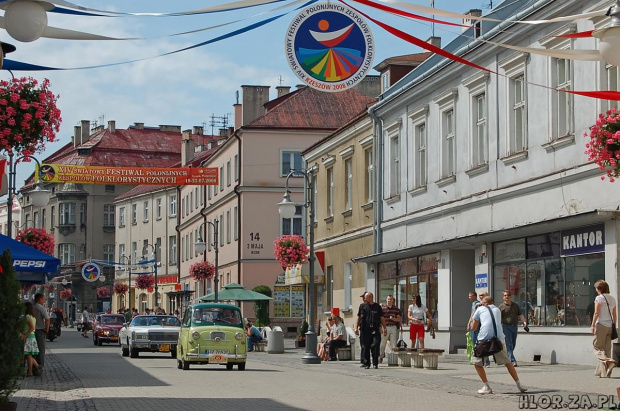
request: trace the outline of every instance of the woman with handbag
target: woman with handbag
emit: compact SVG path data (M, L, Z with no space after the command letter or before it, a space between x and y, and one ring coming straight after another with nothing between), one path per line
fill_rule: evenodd
M416 348L416 340L419 340L419 348L425 348L424 342L425 328L426 322L425 317L432 320L432 315L426 306L422 304L420 295L416 295L414 304L410 305L408 309L408 316L410 327L410 338L412 342L412 348Z
M611 353L612 340L618 338L616 326L617 319L616 300L613 296L609 295L609 285L604 280L600 280L593 284L598 294L594 301L595 307L594 314L592 319L591 330L594 336L593 341L594 352L599 361L595 371L595 375L601 378L610 378L613 369L616 365L616 361L610 357Z

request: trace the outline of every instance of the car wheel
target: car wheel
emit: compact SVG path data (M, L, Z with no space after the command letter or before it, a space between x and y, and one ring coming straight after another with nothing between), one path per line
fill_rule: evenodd
M130 358L137 358L139 356L137 348L131 348L130 351Z
M182 369L184 370L188 370L190 369L190 365L188 361L186 361L183 357L182 362Z
M96 345L94 346L98 345L97 340L97 338L94 334L93 336L93 345Z
M239 363L238 366L238 370L240 371L244 371L246 367L246 363L245 362L243 363Z
M232 363L227 363L226 365L226 369L228 370L232 370L234 366L234 364Z
M102 342L101 339L97 338L97 344L98 346L102 346Z
M178 369L182 369L183 367L181 360L177 360L177 367Z

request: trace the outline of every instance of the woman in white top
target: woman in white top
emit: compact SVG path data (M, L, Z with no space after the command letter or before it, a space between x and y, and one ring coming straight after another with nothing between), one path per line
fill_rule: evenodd
M425 315L427 319L431 319L432 317L431 313L425 305L421 303L421 299L420 295L416 295L414 304L410 305L408 309L408 318L410 326L410 336L412 344L412 348L416 348L416 340L419 340L419 348L425 348L424 343L424 339Z
M612 322L615 324L617 320L616 299L610 295L609 285L603 280L599 280L594 285L598 294L594 301L595 305L595 309L591 326L592 334L594 335L593 344L595 355L599 361L594 375L604 378L610 377L613 369L616 365L616 361L610 358L612 342L611 338L612 330Z

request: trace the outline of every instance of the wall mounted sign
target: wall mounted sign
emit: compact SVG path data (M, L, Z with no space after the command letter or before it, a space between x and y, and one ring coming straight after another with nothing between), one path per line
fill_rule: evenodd
M88 263L83 266L82 271L82 276L85 280L89 282L93 282L98 280L101 274L101 270L99 266L97 264L93 263Z
M48 183L70 183L93 184L136 185L219 185L218 168L169 168L123 167L81 166L77 165L43 164L40 169L41 181Z
M286 31L285 50L288 64L299 79L305 84L321 91L332 92L342 91L355 86L361 82L371 69L375 53L373 35L367 23L357 12L342 4L330 3L318 3L307 7L296 15Z
M605 246L605 241L604 234L605 228L603 223L595 225L566 230L561 231L562 256L585 254L604 252Z

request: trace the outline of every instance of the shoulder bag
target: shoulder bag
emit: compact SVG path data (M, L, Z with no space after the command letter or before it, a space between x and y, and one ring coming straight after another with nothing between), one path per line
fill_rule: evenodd
M400 339L397 341L396 346L397 348L401 349L405 349L407 348L407 344L402 338L402 331L400 331Z
M487 357L502 351L503 347L502 343L497 337L497 329L496 324L492 310L487 306L486 308L488 309L493 323L494 335L492 338L485 341L480 341L475 345L473 350L474 356L480 358Z
M610 310L609 305L604 295L602 294L601 294L605 300L607 305L610 316L610 317L612 320L612 329L611 340L615 340L618 339L618 334L615 322L613 321L613 317Z

